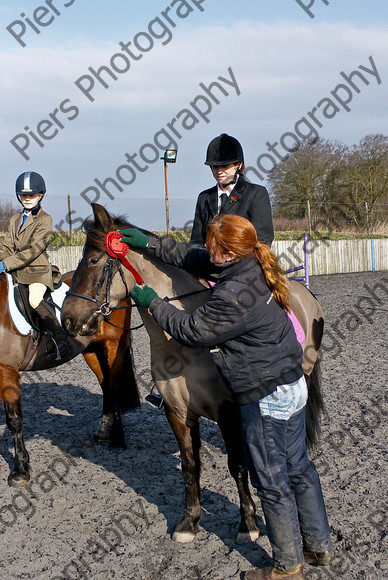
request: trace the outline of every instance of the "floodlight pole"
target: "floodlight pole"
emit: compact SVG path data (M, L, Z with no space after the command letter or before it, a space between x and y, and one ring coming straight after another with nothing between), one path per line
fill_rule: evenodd
M71 207L71 199L69 194L67 195L68 211L69 230L70 245L74 244L73 243L72 228L72 223L71 214L72 216Z
M169 208L168 191L167 170L167 164L165 160L164 161L164 172L165 192L165 204L166 224L166 232L167 238L169 235Z
M169 209L168 192L167 169L167 163L176 163L177 150L171 149L167 149L165 152L163 157L161 157L164 163L164 171L165 193L165 202L166 224L166 232L167 238L169 235L170 228L169 225Z

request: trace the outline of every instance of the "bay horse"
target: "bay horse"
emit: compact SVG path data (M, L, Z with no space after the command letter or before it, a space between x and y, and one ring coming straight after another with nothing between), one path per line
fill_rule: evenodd
M69 361L82 352L86 362L98 379L103 392L103 406L101 422L95 438L100 441L109 440L112 446L126 447L121 419L121 413L137 407L140 403L139 395L132 365L132 356L129 330L131 314L129 309L120 309L112 313L111 321L116 327L101 320L94 336L80 337L72 341L70 351L59 361L46 360L45 355L48 337L44 334L37 344L32 345L32 334L23 335L18 332L11 319L8 309L8 286L5 275L0 275L0 396L5 409L6 423L11 433L14 446L14 463L8 478L8 484L15 487L26 485L30 479L30 459L24 441L21 402L20 371L37 371L50 369ZM69 285L72 278L73 272L62 275L62 280Z
M182 519L174 529L173 539L182 543L194 540L201 514L200 497L200 435L198 418L202 416L214 421L219 425L226 447L229 469L236 482L239 495L241 519L236 540L240 543L256 539L259 533L255 521L255 508L250 492L244 460L237 407L232 401L230 393L223 382L207 348L188 348L179 344L163 331L153 319L147 308L138 308L139 312L150 337L152 377L159 392L163 396L165 413L179 445L185 489L185 507ZM62 325L71 337L95 335L102 299L97 296L97 287L101 296L105 296L104 306L111 309L126 297L135 284L136 279L150 285L162 297L176 298L177 307L191 311L206 301L210 294L203 282L181 269L164 263L142 250L129 248L121 243L127 253L120 258L127 267L123 279L117 273L119 259L106 245L110 232L132 226L121 217L115 219L100 204L92 204L94 219L85 221L87 236L82 258L74 274L70 289L64 301L62 312ZM314 442L318 434L320 414L322 410L322 401L316 363L323 329L323 316L319 304L310 292L297 281L292 286L292 308L303 326L306 337L304 348L304 367L310 388L308 422L310 426L310 443ZM102 282L106 268L112 272L110 285Z

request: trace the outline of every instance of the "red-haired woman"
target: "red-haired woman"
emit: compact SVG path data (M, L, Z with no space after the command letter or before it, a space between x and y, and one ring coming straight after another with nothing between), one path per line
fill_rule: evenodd
M210 300L191 313L179 310L158 296L151 287L135 287L130 294L139 306L148 308L159 325L176 340L187 346L211 346L215 364L239 407L242 432L250 478L260 497L273 553L273 566L245 573L247 579L267 580L277 578L304 579L303 562L327 565L332 557L332 543L319 478L314 465L308 457L305 442L305 406L307 398L307 388L302 369L302 351L286 311L288 303L288 287L275 256L267 246L258 242L256 231L248 219L234 215L218 215L209 225L205 250L168 239L154 239L133 228L122 231L123 240L133 246L146 248L153 255L199 276L216 281Z

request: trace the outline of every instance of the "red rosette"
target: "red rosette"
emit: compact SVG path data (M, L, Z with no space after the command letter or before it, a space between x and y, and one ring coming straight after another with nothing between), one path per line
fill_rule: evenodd
M145 283L140 275L134 268L127 259L126 255L129 251L129 247L126 243L121 241L122 234L118 231L112 231L106 234L104 245L105 243L105 248L109 256L119 259L122 263L133 275L137 283L141 285Z
M108 254L112 257L125 257L129 250L129 246L125 243L121 241L122 234L118 231L111 231L106 235L105 240L105 247Z

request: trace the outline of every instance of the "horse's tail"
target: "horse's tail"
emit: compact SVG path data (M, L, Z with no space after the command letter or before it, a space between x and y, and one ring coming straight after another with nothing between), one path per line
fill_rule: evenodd
M310 375L306 377L308 388L308 398L306 408L306 441L308 449L312 450L318 444L321 434L321 417L324 412L325 414L325 409L321 387L320 359L318 358Z
M131 341L124 351L120 370L117 377L116 392L117 401L121 412L126 412L134 409L140 406L140 398L139 391L133 365L133 357Z

